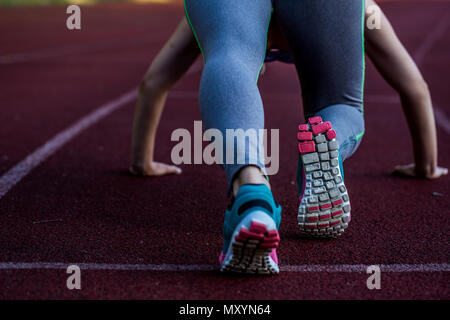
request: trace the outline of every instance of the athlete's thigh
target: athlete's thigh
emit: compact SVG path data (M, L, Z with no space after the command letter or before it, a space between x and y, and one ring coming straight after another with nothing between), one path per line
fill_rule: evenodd
M185 5L186 13L190 22L206 60L207 61L209 56L214 54L218 51L222 52L229 49L240 52L244 55L248 53L261 55L264 56L267 37L267 30L271 15L272 9L271 0L228 0L224 1L208 0L185 0Z
M306 114L311 114L327 106L337 104L346 104L362 109L362 103L364 72L363 27L363 0L303 0L299 1L285 0L275 0L275 12L289 43L301 81L303 100Z

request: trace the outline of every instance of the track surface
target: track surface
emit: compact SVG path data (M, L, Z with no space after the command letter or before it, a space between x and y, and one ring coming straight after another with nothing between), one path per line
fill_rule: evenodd
M217 167L185 165L183 175L158 178L136 178L128 175L130 133L134 106L134 99L82 132L34 169L0 199L0 298L39 298L268 299L450 298L448 282L450 190L449 176L434 182L393 177L390 173L394 165L412 162L412 150L405 122L395 94L368 63L366 82L366 133L359 151L345 163L345 177L352 205L352 222L340 240L324 241L299 239L296 224L296 125L302 119L298 84L293 67L277 63L269 65L261 83L268 128L280 128L280 172L271 178L275 196L283 206L283 219L280 232L282 239L279 250L280 265L288 270L275 277L260 278L229 276L218 273L217 257L222 245L221 232L224 208L227 203L223 173ZM0 13L0 104L0 177L40 146L90 112L136 87L151 60L183 14L180 6L142 5L109 5L83 7L82 31L68 31L65 27L65 7L3 9ZM449 2L390 2L382 5L405 45L419 62L441 116L438 128L440 165L450 167L450 151L448 119L450 115L448 85L450 45ZM156 159L169 162L171 148L170 133L177 128L193 129L193 121L200 118L195 99L201 72L195 68L176 87L168 102L158 134ZM409 266L439 264L438 271L387 272L381 274L382 290L367 290L364 268L347 272L342 265L401 265L403 271ZM67 274L62 266L53 263L91 263L82 272L82 290L69 291L66 287ZM167 270L169 264L199 271L120 270L130 264L153 265ZM297 267L313 266L309 272L291 271ZM98 264L120 265L114 270ZM34 263L34 270L19 264ZM327 272L337 265L339 272Z

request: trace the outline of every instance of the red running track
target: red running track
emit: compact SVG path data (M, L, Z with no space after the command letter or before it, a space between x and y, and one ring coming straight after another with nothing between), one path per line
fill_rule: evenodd
M159 178L136 178L128 175L130 133L134 106L132 97L122 106L69 140L0 197L0 298L29 299L54 298L245 299L312 299L449 298L449 228L450 186L448 176L435 182L397 178L390 174L394 165L412 162L412 150L406 124L394 93L368 63L366 84L366 134L357 155L345 162L345 177L352 203L352 223L342 237L332 241L300 240L296 224L296 126L302 118L298 84L293 67L277 63L269 65L261 83L268 128L280 128L280 171L271 181L275 195L284 208L279 256L284 272L275 277L259 278L222 275L218 272L217 257L222 245L221 230L226 199L223 173L217 167L184 165L184 175ZM0 86L1 115L0 120L0 179L23 159L84 116L136 87L151 60L184 13L180 6L136 5L109 5L83 7L82 31L75 32L65 29L65 7L13 8L0 10ZM447 168L450 164L448 85L450 42L448 26L450 3L440 1L386 2L383 7L408 50L415 56L432 91L434 102L438 109L439 163ZM158 132L156 159L170 162L170 133L183 126L192 132L194 120L201 120L195 99L201 72L195 68L175 86ZM80 264L82 271L82 290L69 291L66 287L66 265ZM381 290L367 290L364 267L371 264L382 265Z

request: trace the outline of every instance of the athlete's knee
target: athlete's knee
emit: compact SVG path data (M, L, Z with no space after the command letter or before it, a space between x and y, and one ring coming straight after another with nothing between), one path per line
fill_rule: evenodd
M365 125L363 108L364 108L363 104L361 104L360 108L352 108L355 110L349 118L351 119L353 128L354 128L354 132L356 136L360 135L361 138L365 130Z
M362 110L352 106L344 104L338 104L336 105L331 105L321 109L320 111L315 114L321 116L323 120L330 121L334 128L335 127L337 132L342 134L345 137L355 137L359 135L364 132L365 128L364 117Z
M210 72L219 73L221 77L226 77L224 78L232 77L241 80L238 75L252 75L256 79L260 69L262 62L255 57L250 57L246 55L239 54L239 52L232 50L225 50L219 54L214 55L207 58L204 68Z

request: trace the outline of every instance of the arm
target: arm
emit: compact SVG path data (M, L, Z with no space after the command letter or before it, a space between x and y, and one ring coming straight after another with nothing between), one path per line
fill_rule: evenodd
M171 165L155 162L153 158L156 132L165 104L167 97L168 91L183 75L195 61L200 52L186 18L183 18L170 38L153 61L140 85L133 125L132 136L131 164L130 169L131 174L156 176L174 173L181 173L181 169Z
M395 172L404 175L434 179L448 173L447 169L438 167L437 162L437 146L436 129L431 99L428 88L418 68L396 35L386 16L382 12L381 23L381 29L365 30L366 47L368 55L382 76L400 95L402 107L407 121L412 139L415 164L395 167ZM374 0L367 0L367 6L375 5Z

